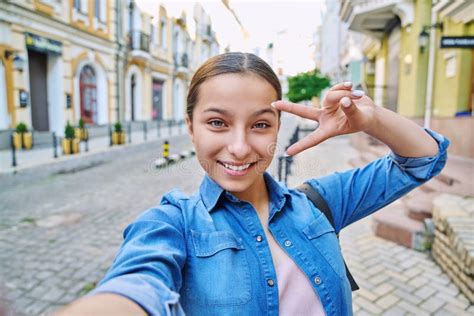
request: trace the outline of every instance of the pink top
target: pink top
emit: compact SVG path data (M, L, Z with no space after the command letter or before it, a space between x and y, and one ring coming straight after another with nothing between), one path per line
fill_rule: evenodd
M310 282L306 276L287 254L280 247L275 241L271 234L265 229L266 236L269 243L276 271L279 293L279 315L299 315L326 316L325 312L319 297L312 287Z

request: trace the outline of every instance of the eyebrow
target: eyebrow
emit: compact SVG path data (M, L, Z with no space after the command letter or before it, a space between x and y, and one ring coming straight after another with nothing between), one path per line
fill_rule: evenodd
M202 111L205 112L216 112L225 115L230 116L234 116L228 111L223 109L212 107ZM273 110L269 108L264 108L266 109L259 110L253 113L252 116L258 116L265 113L270 113L276 116L276 114Z

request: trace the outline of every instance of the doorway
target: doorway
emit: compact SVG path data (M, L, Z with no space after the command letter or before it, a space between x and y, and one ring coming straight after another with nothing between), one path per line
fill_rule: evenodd
M39 131L49 131L49 116L47 88L47 62L48 58L47 54L31 50L28 50L29 75L30 85L31 112L33 129Z
M92 124L97 124L98 121L97 116L97 80L96 75L94 70L91 66L87 65L81 70L80 77L80 105L81 117L85 123Z
M398 88L399 84L400 52L400 41L401 39L400 24L398 20L396 26L392 30L388 38L388 50L387 79L386 84L387 88L386 93L386 107L397 113L398 103Z
M162 120L163 118L163 99L162 101L163 93L163 81L155 80L153 80L152 87L152 107L153 105L152 114L152 119L155 120Z

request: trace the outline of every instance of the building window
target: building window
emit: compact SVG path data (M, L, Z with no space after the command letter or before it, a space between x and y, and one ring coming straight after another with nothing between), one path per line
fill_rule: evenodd
M102 22L106 22L106 14L107 6L106 8L107 0L95 0L95 7L94 5L95 10L95 14L94 14L97 19Z
M88 1L86 0L78 0L80 4L80 9L79 9L81 13L87 13L88 11Z
M80 97L81 117L85 123L89 123L92 124L97 123L97 84L96 75L94 69L90 66L84 66L80 74Z
M95 0L94 5L94 16L98 19L100 20L101 12L101 7L100 2L102 1L98 0Z
M166 24L165 20L161 20L160 25L161 34L160 39L160 46L164 48L166 48Z
M156 39L155 28L153 24L150 24L150 40L151 44L156 44Z
M76 11L81 11L81 0L74 0L73 5L74 9L78 10Z

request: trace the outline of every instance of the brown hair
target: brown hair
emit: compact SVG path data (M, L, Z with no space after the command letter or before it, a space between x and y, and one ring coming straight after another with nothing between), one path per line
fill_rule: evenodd
M250 73L255 74L267 81L275 90L277 94L277 100L281 100L282 96L281 86L278 78L270 66L261 58L251 53L229 52L212 57L202 64L195 73L191 81L187 97L187 103L186 112L190 119L192 119L193 111L198 101L199 95L199 86L208 79L219 75L231 73L242 74L246 74Z

